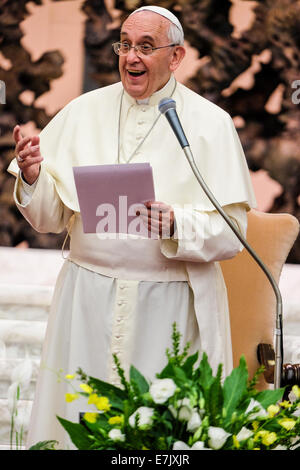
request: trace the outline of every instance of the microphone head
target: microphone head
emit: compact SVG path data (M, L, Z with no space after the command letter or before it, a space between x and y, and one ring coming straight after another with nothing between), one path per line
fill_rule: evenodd
M158 108L161 113L164 114L169 110L172 109L176 109L176 103L173 99L169 98L163 98L159 103Z

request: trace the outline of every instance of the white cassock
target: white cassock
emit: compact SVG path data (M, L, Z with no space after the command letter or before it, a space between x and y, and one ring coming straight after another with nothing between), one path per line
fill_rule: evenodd
M153 170L156 199L174 207L178 239L155 240L143 238L101 239L95 234L84 234L71 167L81 165L109 164L118 163L118 142L120 142L119 163L126 163L159 115L158 104L161 99L171 95L176 102L178 114L202 176L220 203L242 234L246 234L247 210L256 205L247 165L233 122L226 112L175 81L173 75L164 88L151 96L147 103L138 103L125 92L120 108L123 86L119 83L87 93L69 103L40 134L43 161L38 181L30 188L23 184L15 159L7 170L16 175L15 198L18 208L35 229L41 232L61 232L68 223L70 234L70 253L58 278L48 322L28 439L28 446L42 440L57 439L62 449L69 445L65 432L56 419L56 415L78 422L78 411L89 409L84 399L65 403L64 394L73 390L63 381L58 383L55 372L63 368L64 373L74 373L79 366L89 375L118 384L118 378L111 354L117 354L126 373L131 363L151 381L166 363L166 349L171 347L172 325L175 321L182 336L182 345L191 341L190 353L206 351L214 372L220 362L224 365L224 376L232 369L232 358L229 317L226 290L218 261L232 257L242 249L240 242L215 209L199 185L165 117L161 116L130 162L150 162ZM183 238L186 226L193 230L194 237Z

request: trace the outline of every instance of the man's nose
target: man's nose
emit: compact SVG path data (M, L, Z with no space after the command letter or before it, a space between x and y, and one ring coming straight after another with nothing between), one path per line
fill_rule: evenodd
M140 61L140 57L136 54L138 54L135 48L133 47L132 46L127 54L127 62L133 63L139 61Z

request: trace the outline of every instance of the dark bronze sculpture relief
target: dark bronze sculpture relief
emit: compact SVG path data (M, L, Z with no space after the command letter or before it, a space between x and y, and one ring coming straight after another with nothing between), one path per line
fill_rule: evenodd
M188 86L220 106L243 123L237 128L251 171L265 170L269 176L281 185L283 191L273 202L270 212L288 212L300 219L300 25L300 0L258 0L253 9L253 20L249 27L238 36L232 34L234 29L230 19L232 3L228 0L163 0L159 1L119 0L114 1L114 9L108 8L109 3L102 0L84 0L82 10L86 16L84 41L86 53L84 91L109 84L119 80L116 57L112 54L111 44L118 39L120 21L137 7L152 3L168 8L178 16L184 27L186 38L190 45L198 50L199 56L208 58L188 82ZM0 8L0 41L2 55L11 62L12 66L9 70L0 69L0 80L7 82L7 105L1 105L0 132L1 170L5 169L13 155L11 133L16 122L24 123L31 119L40 129L50 120L43 109L36 109L34 105L23 105L18 96L25 90L31 90L36 98L48 90L51 81L61 75L63 59L59 51L46 52L37 62L32 62L28 53L20 43L22 33L19 24L27 14L26 1L2 0ZM11 196L13 181L3 170L0 175L0 196L1 208L0 245L15 246L22 236L29 238L29 246L59 247L61 242L61 237L35 234L30 228L17 229L16 219L21 227L24 223L14 208ZM232 81L250 69L254 57L267 53L268 59L260 62L259 68L253 75L253 84L252 88L232 87ZM300 241L297 241L287 261L300 263ZM278 95L278 107L270 112L268 105L271 98ZM37 5L41 4L41 0L34 0Z

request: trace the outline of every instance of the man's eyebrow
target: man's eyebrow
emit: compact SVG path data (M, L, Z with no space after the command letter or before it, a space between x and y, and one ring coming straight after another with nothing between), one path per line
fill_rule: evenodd
M150 35L144 35L143 37L142 35L142 40L148 40L153 42L154 41L156 40ZM127 36L128 34L128 32L127 34L125 30L124 32L121 32L120 35L123 36Z

